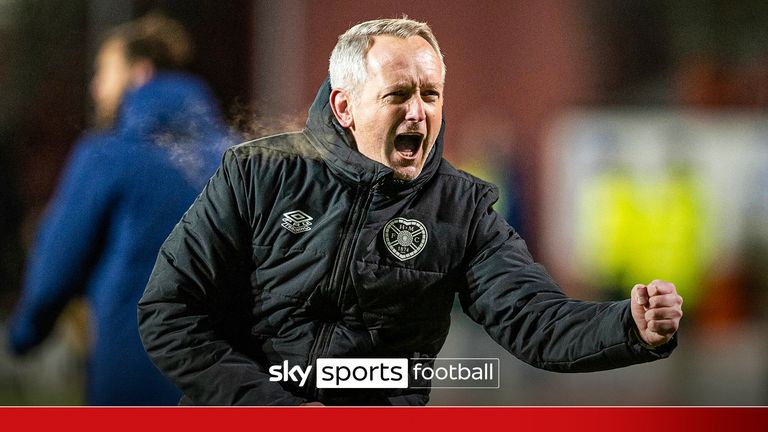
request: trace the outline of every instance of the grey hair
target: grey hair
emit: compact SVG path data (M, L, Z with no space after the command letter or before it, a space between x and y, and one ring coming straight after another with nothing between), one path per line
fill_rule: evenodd
M442 78L444 82L446 69L443 56L436 39L430 27L425 23L412 20L406 17L402 18L373 20L357 24L340 36L330 56L329 63L330 81L332 88L341 88L354 94L359 87L367 79L367 67L366 56L375 36L388 35L404 39L414 36L420 36L428 42L441 59L442 67Z

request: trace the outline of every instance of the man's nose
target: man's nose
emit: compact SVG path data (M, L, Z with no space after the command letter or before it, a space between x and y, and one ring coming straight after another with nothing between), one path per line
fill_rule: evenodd
M406 120L408 121L419 122L424 121L426 117L424 109L424 104L419 94L416 94L409 100L406 115Z

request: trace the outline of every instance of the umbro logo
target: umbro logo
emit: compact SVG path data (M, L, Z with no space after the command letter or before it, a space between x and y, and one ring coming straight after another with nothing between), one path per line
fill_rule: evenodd
M311 230L311 227L313 218L307 214L299 210L295 210L283 214L283 217L281 226L294 234L305 232Z
M389 252L401 261L404 261L412 258L419 254L424 248L428 240L428 233L424 224L417 220L412 220L399 217L391 220L385 225L383 232L384 243Z

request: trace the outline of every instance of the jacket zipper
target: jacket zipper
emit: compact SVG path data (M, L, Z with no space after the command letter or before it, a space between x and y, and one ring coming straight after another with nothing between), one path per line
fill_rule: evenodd
M350 221L346 227L343 235L340 249L331 272L331 277L327 286L336 294L336 303L339 310L343 310L343 304L345 296L346 279L354 245L360 232L368 210L375 192L384 180L380 180L368 189L366 193L361 193L362 186L358 188L350 213ZM316 401L319 396L319 391L316 387L316 376L317 372L314 363L320 356L327 351L333 331L337 323L323 321L310 351L307 365L313 365L313 372L307 385L307 391Z

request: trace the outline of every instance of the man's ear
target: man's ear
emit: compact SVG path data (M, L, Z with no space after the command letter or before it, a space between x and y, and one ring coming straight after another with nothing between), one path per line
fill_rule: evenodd
M354 122L353 116L351 110L351 102L349 93L342 89L333 89L330 95L330 103L334 115L342 127L349 128L353 128Z
M154 64L150 61L145 59L139 59L130 64L130 85L134 88L142 86L152 79L156 71Z

